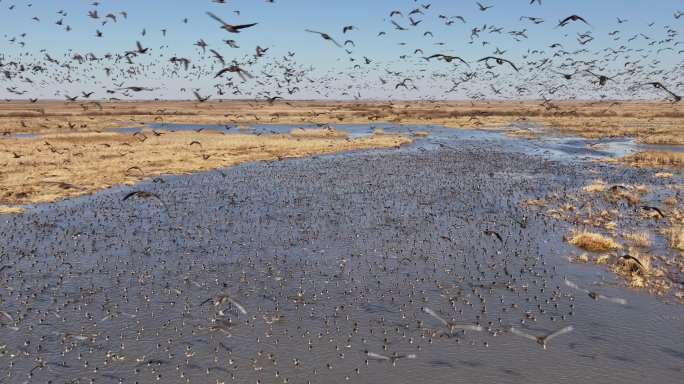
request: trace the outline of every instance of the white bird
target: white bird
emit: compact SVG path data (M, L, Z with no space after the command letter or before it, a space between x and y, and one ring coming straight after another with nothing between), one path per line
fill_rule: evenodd
M546 350L546 343L552 339L563 334L568 333L574 330L574 326L567 326L551 333L543 336L536 336L529 334L517 329L512 327L510 330L512 333L517 335L534 341L541 345Z
M394 353L390 356L387 356L380 354L372 352L366 350L365 352L366 356L370 359L384 361L391 361L394 366L397 360L404 358L409 359L415 359L417 355L413 354L400 354Z
M238 302L229 295L225 294L221 294L213 298L210 298L199 304L202 305L213 300L215 308L226 303L229 303L238 309L238 311L246 316L247 312L243 305Z
M449 330L452 333L458 330L478 331L482 331L485 329L479 325L469 324L458 324L444 319L431 309L427 307L423 307L423 311L429 315L433 317L445 325Z
M622 305L626 305L627 303L626 299L615 297L611 297L603 295L597 293L580 287L572 281L565 279L565 284L569 287L588 294L588 296L595 300L602 299L614 303Z

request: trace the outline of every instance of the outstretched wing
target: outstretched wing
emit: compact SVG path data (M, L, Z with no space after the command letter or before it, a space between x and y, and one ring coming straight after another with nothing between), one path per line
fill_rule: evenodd
M229 25L220 18L211 12L208 12L207 10L206 14L213 19L221 23L222 25L226 26Z
M423 311L429 315L433 317L444 324L444 325L448 325L448 322L431 309L427 307L423 307Z
M589 293L589 291L585 289L581 288L575 283L566 279L565 280L565 285L576 290L583 291L581 292Z
M526 333L522 331L512 327L510 330L513 334L529 339L536 342L537 340L538 342L538 338L532 335Z
M598 298L617 304L622 305L626 305L627 303L627 301L625 299L616 297L611 297L602 295L598 295Z
M550 334L545 338L547 342L548 341L551 340L551 339L556 337L570 332L574 330L574 327L572 326L568 326L563 328L562 328Z

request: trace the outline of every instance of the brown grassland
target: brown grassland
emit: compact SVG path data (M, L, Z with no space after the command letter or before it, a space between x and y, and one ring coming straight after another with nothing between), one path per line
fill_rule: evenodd
M272 103L260 101L213 101L201 103L191 101L83 102L41 101L35 103L13 101L0 104L0 133L5 137L0 142L0 207L0 212L18 212L16 205L55 201L63 198L91 193L118 184L131 184L148 177L214 169L251 161L305 156L358 149L395 147L410 142L412 138L381 134L382 130L367 138L350 140L341 132L329 129L292 130L289 135L224 135L208 132L167 133L161 136L148 132L143 136L109 132L105 129L128 127L143 128L152 123L239 125L257 124L299 124L358 123L433 124L456 128L507 129L509 134L531 138L543 134L573 135L594 138L631 136L644 143L681 144L684 140L684 105L661 102L563 102L542 104L535 102L346 102L284 101ZM637 154L625 160L627 164L638 166L680 166L684 164L680 155L666 158L662 155ZM14 134L37 134L31 138L16 138Z
M368 123L437 124L457 128L498 128L521 122L535 123L557 133L596 138L607 137L634 136L644 143L667 144L682 144L684 140L684 103L652 102L560 102L548 103L528 102L401 102L364 102L282 101L271 103L260 101L213 101L202 103L188 101L86 102L40 101L36 103L18 102L0 103L0 126L3 132L22 133L90 131L108 128L133 127L153 123L232 124L274 123L289 124L321 123Z

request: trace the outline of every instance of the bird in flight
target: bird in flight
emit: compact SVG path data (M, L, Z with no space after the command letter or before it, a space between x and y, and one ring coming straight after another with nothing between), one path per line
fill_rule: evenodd
M509 330L514 334L534 341L541 345L543 349L546 349L547 342L556 337L570 332L574 330L574 326L568 326L543 336L536 336L532 335L513 327Z
M572 21L580 21L590 26L591 26L585 19L580 16L576 15L571 15L560 21L556 28L560 27L564 27Z
M305 31L311 33L318 34L324 39L330 41L340 48L342 48L342 45L341 45L333 38L328 34L326 33L306 29Z
M424 59L428 61L433 58L437 58L438 60L442 60L449 63L453 61L453 60L457 60L469 66L469 64L464 60L460 57L456 56L452 56L443 54L434 54Z
M498 65L502 65L505 63L509 64L516 72L519 72L519 70L511 61L501 58L492 56L488 56L477 61L480 62L487 62L490 60L495 60L495 61Z
M624 299L615 297L610 297L602 295L597 293L580 287L575 283L566 279L565 280L565 285L576 290L586 293L590 297L595 300L601 299L625 306L628 302Z
M485 6L478 2L475 3L478 5L480 11L484 11L483 12L493 7L493 5Z
M427 307L423 307L423 312L431 316L436 319L443 324L447 328L450 333L453 333L460 330L477 331L479 332L484 330L484 328L478 325L470 324L459 324L446 320L440 316L433 310Z
M657 89L661 89L668 93L673 98L675 102L679 102L683 99L682 98L681 96L676 94L665 87L662 83L658 82L649 82L642 85L648 85L652 86Z
M252 27L258 24L259 23L254 23L238 25L234 25L228 24L225 22L220 18L214 14L210 12L207 12L207 15L214 19L222 24L221 28L231 33L240 33L240 30L243 29Z

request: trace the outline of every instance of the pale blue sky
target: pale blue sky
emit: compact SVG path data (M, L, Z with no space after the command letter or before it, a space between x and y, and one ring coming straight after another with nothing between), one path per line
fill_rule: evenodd
M279 94L274 79L259 74L264 70L269 73L287 52L295 52L293 68L314 69L299 86L302 90L294 95L282 94L290 98L345 98L355 95L364 98L464 98L480 93L487 97L498 97L490 88L503 88L503 96L515 97L514 86L532 88L533 80L551 76L551 72L538 73L525 66L526 62L552 56L550 45L557 42L570 52L585 48L590 51L576 56L589 61L597 58L608 48L619 50L621 46L640 50L644 67L662 69L670 82L682 73L681 37L670 31L680 31L684 18L675 19L673 13L684 8L682 1L598 0L542 0L543 5L530 5L528 0L494 0L481 2L494 7L482 13L474 1L439 0L429 1L350 0L336 1L277 0L273 4L262 0L226 0L226 4L216 4L209 0L182 1L178 0L102 0L97 8L89 1L50 1L0 0L2 62L17 61L34 64L46 52L63 63L76 52L82 55L92 51L98 59L107 53L119 54L134 49L137 40L150 49L149 54L134 59L139 71L130 77L111 80L105 75L104 67L126 68L125 63L87 62L83 64L72 62L69 77L55 70L27 75L33 83L3 77L0 97L20 97L5 90L10 86L23 93L22 97L61 98L65 94L75 95L84 90L93 90L98 98L110 97L104 90L115 88L114 83L159 88L152 92L137 93L136 97L191 98L191 88L200 89L201 94L215 94L213 74L219 66L193 44L201 38L229 60L236 59L243 64L245 55L253 55L256 45L270 49L250 70L256 77L239 87L243 98ZM502 55L524 68L519 75L497 67L498 79L486 78L471 82L450 94L443 93L469 68L435 61L426 62L421 56L436 53L447 53L461 56L477 70L476 60L493 53L496 48L507 52ZM188 80L164 71L171 56L186 57L199 67ZM206 16L205 11L211 11L233 24L256 22L260 24L237 35L220 29L218 23ZM356 43L352 55L315 35L304 32L306 28L329 33L341 43L348 38ZM405 31L396 31L388 21L391 10L400 10L405 16L392 18L402 26L409 27L408 13L418 7L423 13L412 17L423 22ZM582 15L592 26L573 22L564 28L555 28L559 20L572 14ZM614 72L635 59L637 53L626 52L615 57ZM413 78L418 90L394 90L395 84L404 77ZM489 27L502 28L501 33L484 32L470 44L471 29ZM577 33L590 32L594 40L585 46L577 43ZM463 16L467 22L456 21L448 27L438 15ZM546 21L539 25L520 20L521 16L539 17ZM516 41L508 32L524 30L529 38ZM560 91L568 96L586 96L586 88L579 91ZM100 25L109 12L117 16L118 21ZM221 40L236 39L240 49L230 48ZM91 19L86 13L98 9L100 20ZM342 27L354 25L358 29L342 35ZM564 57L556 57L548 68L561 64ZM619 96L616 90L604 90L611 97ZM641 32L651 40L640 36L630 42L626 41ZM387 74L385 69L403 73L399 76ZM103 32L103 38L95 37L96 28ZM123 19L119 11L126 11L129 18ZM619 25L616 17L629 21ZM434 37L423 36L426 31L431 31ZM613 36L608 34L615 30L623 31ZM525 97L536 97L538 90ZM63 18L62 27L54 23ZM161 29L167 29L166 37L162 36ZM432 4L425 10L420 4ZM364 56L373 61L366 65ZM57 14L62 9L68 16ZM388 34L378 37L380 30ZM64 83L65 76L73 83ZM424 53L413 53L420 48ZM544 53L527 53L536 50Z

